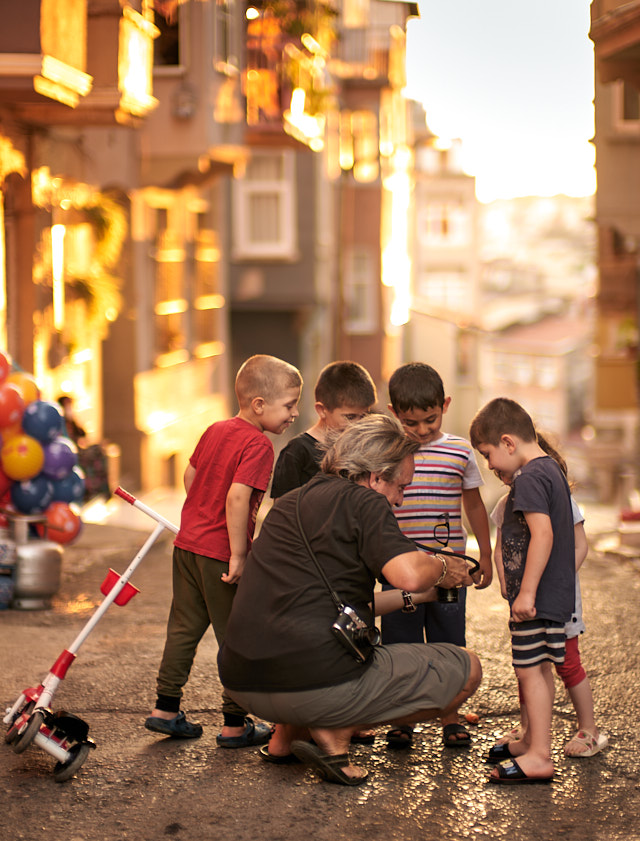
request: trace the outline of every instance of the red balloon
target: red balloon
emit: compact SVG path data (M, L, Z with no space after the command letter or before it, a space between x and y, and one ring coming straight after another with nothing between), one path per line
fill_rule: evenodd
M10 369L10 364L5 355L0 351L0 383L4 383L9 375Z
M19 389L11 383L3 383L0 387L0 427L11 427L20 421L24 412L25 402Z
M45 536L45 526L39 525L37 529L41 537L47 536L49 540L64 544L69 543L77 537L81 529L82 523L77 507L60 501L54 501L44 512L48 525Z
M5 474L4 470L0 466L0 502L2 498L10 488L12 484L12 480Z

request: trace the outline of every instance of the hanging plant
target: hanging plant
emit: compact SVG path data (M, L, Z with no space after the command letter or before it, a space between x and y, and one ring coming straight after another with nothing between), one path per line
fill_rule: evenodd
M106 335L109 323L116 319L122 307L122 298L120 292L122 281L117 274L117 268L128 229L127 214L122 205L111 194L87 190L86 200L74 202L68 212L73 221L65 224L68 238L73 242L73 231L83 226L90 226L92 236L77 249L81 252L81 260L77 255L70 255L65 261L65 281L66 297L69 303L80 300L85 303L85 314L80 324L76 318L71 317L64 331L66 344L76 345L78 337L76 333L87 328L102 337ZM35 282L47 286L52 286L52 262L51 243L44 239L39 245L39 259L35 262L33 276Z
M112 273L117 265L127 233L127 220L124 208L110 196L104 193L97 193L93 203L83 209L83 214L94 229L95 247L89 269L85 275L67 277L66 281L77 296L86 300L89 318L100 331L101 335L105 335L108 323L114 321L123 306L120 291L122 280Z

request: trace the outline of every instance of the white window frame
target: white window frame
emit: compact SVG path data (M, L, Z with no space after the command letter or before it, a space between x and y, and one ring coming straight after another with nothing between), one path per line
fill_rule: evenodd
M233 217L233 256L237 259L272 259L293 260L298 258L295 155L293 151L260 151L255 155L281 157L283 178L259 180L247 177L246 173L241 177L234 177L232 184ZM251 198L260 194L277 196L279 221L278 228L281 233L279 238L270 243L262 241L256 242L250 239Z
M153 63L153 76L164 77L180 76L186 73L189 63L188 58L189 44L190 11L187 4L181 4L177 8L178 17L179 57L179 64L175 65L162 65Z

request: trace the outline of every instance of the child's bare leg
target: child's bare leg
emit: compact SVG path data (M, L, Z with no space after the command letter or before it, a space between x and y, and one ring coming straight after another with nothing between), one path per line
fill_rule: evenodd
M597 736L599 732L595 720L593 697L590 685L588 678L586 678L575 686L568 689L568 692L576 712L578 727L581 730L585 730L593 735Z
M528 718L528 728L523 740L510 743L509 750L516 759L522 771L529 777L548 777L553 774L554 768L551 758L551 725L553 702L553 677L550 661L535 666L516 668L516 674L520 684Z

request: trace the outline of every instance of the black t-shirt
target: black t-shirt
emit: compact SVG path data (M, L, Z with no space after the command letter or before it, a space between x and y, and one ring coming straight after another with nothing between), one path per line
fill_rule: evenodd
M564 623L570 620L575 604L575 555L574 528L570 492L566 479L556 462L547 456L531 460L516 474L506 503L502 531L502 553L509 604L513 603L520 590L530 539L530 532L524 516L525 512L542 513L550 517L553 534L553 542L548 562L538 585L535 601L536 617Z
M276 501L266 518L250 552L235 598L218 664L221 681L225 687L242 691L293 691L340 684L357 676L367 664L359 664L334 636L330 628L337 616L337 610L327 588L304 545L297 525L295 506L298 495L302 493L300 512L304 530L319 563L342 601L356 608L360 616L371 626L374 618L368 604L372 601L375 582L385 564L398 555L415 550L415 545L401 533L389 502L383 495L339 477L319 474L303 488L292 491Z
M292 439L281 451L275 465L271 490L271 496L275 499L280 497L287 492L305 484L319 472L323 451L318 445L318 441L308 433L304 432Z

